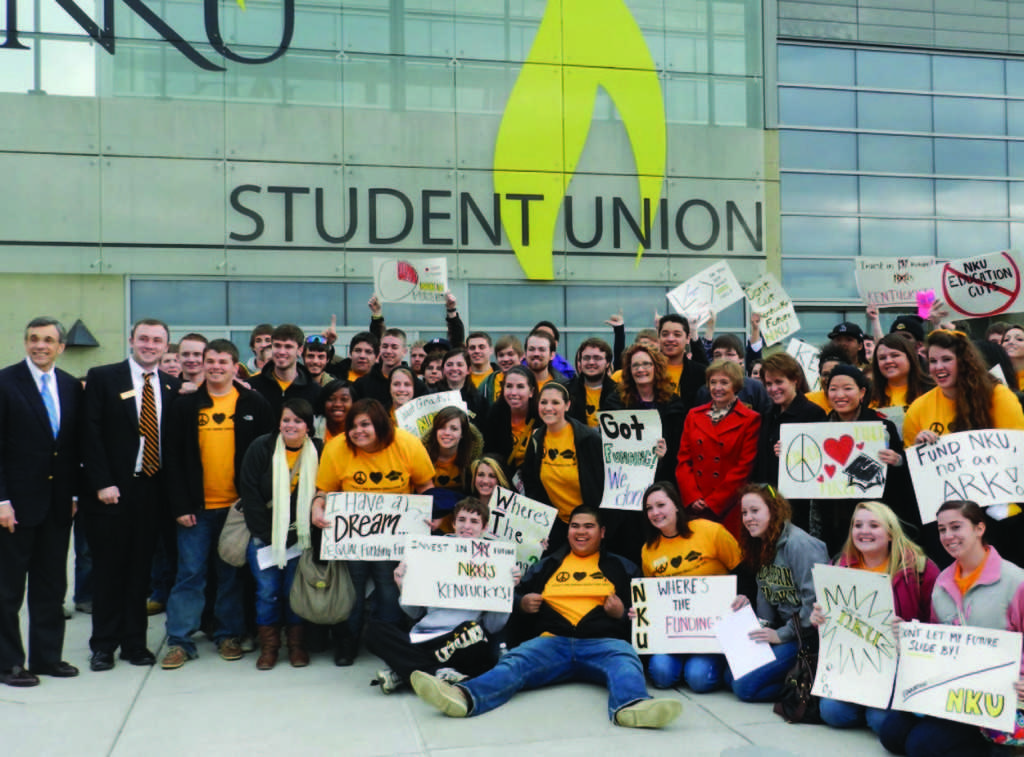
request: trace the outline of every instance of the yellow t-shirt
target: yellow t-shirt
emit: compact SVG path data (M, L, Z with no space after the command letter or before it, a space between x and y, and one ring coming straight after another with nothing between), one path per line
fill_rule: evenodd
M522 464L527 446L533 430L533 421L524 421L518 424L514 422L511 425L511 431L513 442L512 449L508 459L509 466L513 470L517 469Z
M348 373L348 382L353 383L366 374L361 374L351 369L350 369Z
M293 382L290 381L286 382L282 380L274 373L274 378L281 390L283 394Z
M567 523L572 510L582 503L579 479L579 473L572 426L568 422L563 429L557 432L548 431L545 435L543 454L540 469L540 480L552 504L558 511L559 518Z
M433 480L434 467L424 446L417 437L402 429L395 429L395 439L391 445L374 453L367 453L360 450L353 452L349 447L344 434L339 435L325 446L320 462L317 478L317 488L325 492L343 491L372 492L398 494L412 494L415 488Z
M611 374L611 379L618 384L621 384L622 380L622 369L618 369Z
M672 538L660 537L653 547L642 546L642 566L644 575L652 577L705 575L726 575L741 562L741 552L737 541L727 529L717 522L704 519L694 519L689 524L692 534L688 539L678 536Z
M871 407L902 407L906 406L907 385L898 387L890 385L885 389L889 397L889 402L885 405L878 405L872 402Z
M597 412L599 411L602 388L593 389L586 387L586 422L589 427L597 427L598 423Z
M684 366L682 363L678 365L674 365L670 364L666 366L666 371L672 383L673 388L678 388Z
M574 626L584 617L596 607L603 605L606 597L615 592L614 585L599 570L599 553L584 557L579 557L570 552L559 567L545 585L542 594L544 601Z
M238 498L235 482L234 456L235 452L234 419L238 391L233 387L227 395L211 397L213 403L212 407L200 408L198 412L198 438L203 474L204 499L206 509L219 509L231 506Z
M546 378L542 380L537 380L537 385L538 397L541 390L548 383L553 380L553 377L549 370L548 374Z
M298 481L298 477L294 469L295 464L302 450L292 450L285 448L286 462L289 468L294 474L291 477L291 490L294 492L297 486Z
M955 402L944 395L940 388L936 387L916 399L910 406L906 413L903 430L905 447L916 444L916 436L922 429L929 429L940 435L949 433L949 426L955 418L956 410ZM994 389L990 405L994 428L1024 430L1024 413L1017 398L1005 385L997 384Z
M470 378L472 382L474 387L479 388L480 384L485 380L494 372L492 368L489 368L486 372L480 373L471 373Z
M504 377L504 372L500 372L495 376L494 385L494 398L500 397L503 385Z
M1024 369L1017 372L1018 390L1024 390Z
M457 490L461 490L461 471L454 458L446 463L438 461L434 464L435 470L435 475L434 480L436 486Z
M817 390L819 391L809 392L805 394L806 399L818 406L827 413L831 412L831 407L823 390Z
M889 567L887 561L884 561L877 566L873 567L869 567L865 565L857 565L858 568L870 572L874 573L883 574L887 573Z

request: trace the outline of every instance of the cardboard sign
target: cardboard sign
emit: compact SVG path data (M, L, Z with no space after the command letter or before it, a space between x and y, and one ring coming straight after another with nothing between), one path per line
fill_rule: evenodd
M327 494L325 516L332 525L324 529L320 557L325 560L402 560L406 535L411 534L425 536L429 534L429 520L432 510L432 497L423 495L387 494L350 492L335 492Z
M810 391L817 391L821 388L818 368L819 364L818 359L819 349L810 343L794 338L789 341L786 350L801 366L809 386Z
M509 543L485 539L475 539L441 536L410 536L405 541L404 559L406 570L402 583L401 600L402 604L425 607L443 607L469 610L511 612L513 600L513 567L515 563L515 547Z
M690 321L691 329L695 329L707 322L712 314L716 314L744 298L744 293L726 260L720 261L692 277L668 293L667 297L672 308Z
M1013 731L1017 701L1013 683L1020 677L1022 642L1020 633L982 628L907 622L900 625L900 659L892 705L894 709L923 714L1003 731Z
M888 258L858 257L856 261L855 277L858 291L864 303L880 307L917 306L917 292L933 286L936 262L932 257L896 257Z
M805 499L872 499L882 497L886 480L887 466L879 460L878 455L889 443L883 423L869 422L783 424L780 428L780 446L779 488L788 498Z
M883 709L889 706L898 660L891 622L895 615L891 581L888 575L858 569L821 565L814 565L812 569L817 601L826 617L826 623L819 627L820 643L818 666L812 692L816 695Z
M767 272L746 288L745 293L753 312L761 314L761 331L766 347L775 344L800 330L800 324L791 300L776 278Z
M730 604L736 595L736 576L728 575L632 579L631 583L632 603L637 615L632 622L632 644L640 654L666 653L721 653L721 645L715 633L715 628L722 617L731 614Z
M557 516L556 508L536 501L499 486L495 488L489 503L490 517L487 530L500 540L514 543L516 552L516 561L523 575L538 560L543 551L542 542L548 538Z
M1021 268L1017 252L1003 251L951 261L942 266L936 304L937 311L945 317L973 319L995 316L1005 312L1014 311L1021 294Z
M1024 501L1024 461L1021 454L1024 449L1024 431L1014 430L984 429L943 435L936 443L916 445L906 449L906 456L923 523L935 522L938 507L947 500L972 500L983 506Z
M641 511L642 507L642 494L647 487L654 482L655 469L659 461L655 449L662 432L660 414L655 410L626 410L622 411L602 411L598 413L599 426L602 439L605 485L600 507L605 508Z
M445 300L445 293L448 289L447 270L447 259L443 257L424 259L410 259L373 257L374 291L381 303L390 302L412 304L443 304Z
M736 611L724 615L715 628L715 632L728 663L734 679L740 678L750 672L775 661L775 656L768 642L751 640L749 633L762 627L752 607L748 604Z
M420 438L431 429L434 418L441 409L450 406L457 407L468 413L467 407L459 392L455 391L443 391L414 398L396 409L394 414L397 425Z

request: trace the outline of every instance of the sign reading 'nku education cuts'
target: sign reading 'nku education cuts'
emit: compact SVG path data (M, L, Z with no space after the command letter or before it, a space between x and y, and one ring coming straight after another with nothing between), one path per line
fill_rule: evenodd
M327 495L325 515L330 524L323 533L320 558L326 560L401 560L403 555L405 539L408 534L428 536L432 504L431 496L348 492L334 492Z
M513 567L515 563L515 547L511 544L494 540L436 536L409 536L405 544L404 558L406 569L402 584L402 604L415 606L503 612L511 612L513 599Z
M631 585L632 604L637 613L632 623L632 642L635 649L642 654L663 653L721 653L721 645L715 633L715 628L722 617L731 614L731 603L736 595L736 575L721 576L699 576L632 579Z
M599 411L598 418L602 439L605 481L603 496L600 506L604 508L631 510L642 510L641 498L644 491L653 482L655 470L659 461L655 449L662 433L660 416L656 410Z

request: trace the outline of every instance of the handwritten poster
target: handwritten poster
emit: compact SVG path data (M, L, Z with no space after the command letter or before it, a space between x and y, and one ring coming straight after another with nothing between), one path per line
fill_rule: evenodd
M719 312L744 298L744 293L730 267L726 261L720 261L695 275L667 294L671 307L690 321L691 329L695 329L708 321L711 315Z
M714 629L723 616L732 614L730 606L736 594L736 575L633 579L631 584L632 604L637 614L632 623L632 644L640 654L666 653L721 653L721 646Z
M863 570L815 564L812 569L817 601L826 617L826 623L819 627L820 641L818 665L812 693L816 695L883 709L889 706L898 660L895 640L891 626L895 613L890 576Z
M1021 454L1024 449L1024 431L1012 430L986 429L943 435L936 443L916 445L906 449L907 460L923 523L935 522L938 507L947 500L972 500L983 506L1024 501L1024 461Z
M774 275L767 272L746 288L745 293L753 312L761 314L761 331L766 347L775 344L800 330L800 324L791 300Z
M448 289L447 270L447 259L443 257L422 259L418 258L391 258L373 257L374 291L381 303L390 302L412 304L443 304L445 300L445 293Z
M819 349L813 345L799 339L794 338L789 341L786 350L801 366L811 391L818 391L821 387L820 377L818 369L819 364L818 359Z
M1018 254L1014 251L1002 251L950 261L942 265L939 274L939 285L936 289L937 297L932 311L947 319L968 319L990 317L1017 310L1021 292L1021 267Z
M620 411L602 411L598 413L599 427L602 439L605 484L600 508L642 511L642 496L645 489L654 482L654 475L659 459L654 451L662 433L660 416L657 410L624 410Z
M900 659L892 705L894 709L923 714L1003 731L1013 731L1017 700L1014 683L1020 676L1022 642L1020 633L984 628L906 622L900 625Z
M425 536L429 534L429 520L432 510L432 497L423 495L407 495L347 492L335 492L327 494L325 516L331 525L323 531L320 558L326 560L401 560L403 555L405 539L408 534Z
M543 541L548 538L558 513L554 507L541 503L499 486L495 488L489 503L490 517L487 530L500 540L513 543L516 551L516 561L523 575L538 560L543 551Z
M880 307L917 306L917 292L933 287L936 269L936 260L931 257L891 257L885 258L861 257L856 260L855 276L858 292L865 303Z
M502 612L511 612L513 600L513 567L515 563L515 547L509 543L485 539L474 539L440 536L410 536L406 540L404 554L406 570L402 583L401 600L403 604L424 607L445 607L459 609Z
M884 425L880 422L783 424L780 428L780 444L779 488L788 498L805 499L869 499L881 497L885 486L887 466L879 460L879 453L886 448L888 441Z
M457 407L465 411L467 407L459 392L455 391L446 391L429 394L415 398L409 401L395 410L396 425L419 437L426 433L430 430L435 416L442 408L450 406Z

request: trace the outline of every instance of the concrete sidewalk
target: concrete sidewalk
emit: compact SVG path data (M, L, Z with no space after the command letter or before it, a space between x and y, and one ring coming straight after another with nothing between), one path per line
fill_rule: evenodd
M292 669L285 658L272 672L256 671L254 654L234 663L221 660L210 642L199 641L200 658L175 671L134 667L119 661L113 672L93 673L88 670L89 616L77 612L69 622L64 657L83 671L78 678L62 680L43 677L40 686L26 690L0 686L0 753L6 757L114 757L206 755L251 757L261 755L388 755L558 757L645 754L746 757L769 755L885 755L870 731L835 731L822 726L788 725L772 713L770 705L745 705L726 692L697 696L683 690L662 693L684 701L684 715L664 731L639 731L613 726L606 716L606 690L585 684L571 684L520 694L502 708L475 719L450 720L420 701L408 690L387 696L369 684L380 661L365 652L351 668L335 668L329 653L315 655L309 668ZM151 618L150 648L162 657L164 615Z

